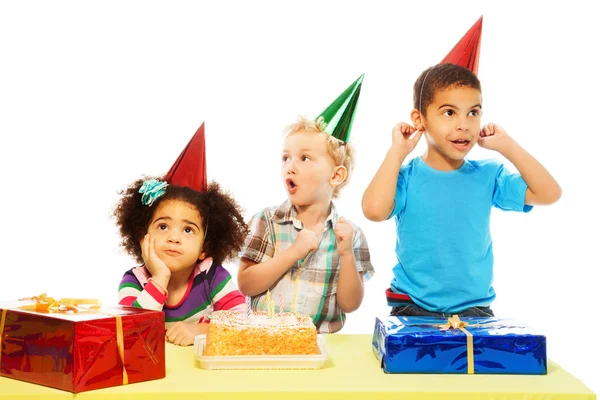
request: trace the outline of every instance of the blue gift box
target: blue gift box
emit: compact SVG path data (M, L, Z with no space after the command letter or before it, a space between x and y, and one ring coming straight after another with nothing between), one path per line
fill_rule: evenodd
M421 317L377 317L372 342L373 352L380 362L385 373L449 373L462 374L466 373L487 374L547 374L546 337L523 324L511 319L481 318L462 318L462 322L467 324L462 330L453 328L442 330L443 325L449 320L441 318Z

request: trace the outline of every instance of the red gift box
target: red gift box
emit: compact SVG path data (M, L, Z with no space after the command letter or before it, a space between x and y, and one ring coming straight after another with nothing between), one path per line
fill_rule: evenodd
M0 375L73 392L78 392L156 379L165 378L165 333L164 316L163 312L128 307L104 308L87 313L46 313L24 310L21 302L8 305L0 305Z

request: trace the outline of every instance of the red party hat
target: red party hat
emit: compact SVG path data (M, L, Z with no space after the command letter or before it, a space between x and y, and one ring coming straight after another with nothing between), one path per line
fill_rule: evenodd
M483 16L481 16L452 49L440 63L443 64L455 64L470 69L477 76L479 59Z
M205 133L204 124L203 122L168 172L165 177L165 180L172 185L187 187L199 192L207 191L206 157L205 142Z

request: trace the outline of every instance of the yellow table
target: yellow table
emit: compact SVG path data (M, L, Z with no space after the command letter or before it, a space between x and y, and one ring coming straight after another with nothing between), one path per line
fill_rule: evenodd
M167 344L167 375L165 379L85 392L75 395L76 400L95 399L193 400L206 399L274 399L281 400L325 398L329 400L338 399L429 399L440 398L452 400L485 399L570 399L596 399L596 395L588 389L578 380L553 362L549 362L548 375L541 376L493 375L405 375L383 373L371 350L371 335L349 335L338 334L326 336L332 358L323 370L203 370L198 367L192 347L179 347ZM70 393L0 377L0 399L53 399L74 398Z

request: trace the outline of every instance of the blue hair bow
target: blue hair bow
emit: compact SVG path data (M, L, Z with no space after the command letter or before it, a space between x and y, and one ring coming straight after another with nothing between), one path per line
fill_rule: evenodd
M163 181L159 181L154 179L150 179L143 182L142 186L139 190L139 193L142 193L142 204L149 206L153 205L153 202L165 194L168 183Z

